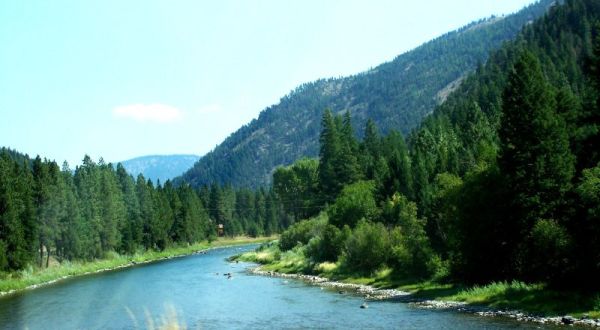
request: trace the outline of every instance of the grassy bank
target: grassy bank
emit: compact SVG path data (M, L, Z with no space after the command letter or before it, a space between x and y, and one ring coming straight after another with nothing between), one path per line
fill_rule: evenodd
M600 318L600 293L587 293L551 290L543 284L527 284L519 281L507 282L495 282L480 286L469 286L402 278L395 275L391 269L385 268L369 275L354 273L342 267L340 263L312 263L305 257L303 248L297 247L289 251L281 252L276 244L270 244L255 251L244 253L234 258L238 260L262 264L262 270L283 273L299 273L319 276L342 282L368 285L379 288L394 289L411 292L416 299L465 302L472 305L485 306L497 309L517 310L531 314L543 316L554 316L571 315L577 317L588 316L592 318Z
M0 274L0 293L4 293L19 290L38 285L54 282L54 281L70 277L125 267L141 263L145 263L163 259L186 255L212 248L253 243L261 243L275 239L275 237L263 237L259 238L239 237L235 238L220 238L211 242L201 242L188 246L174 247L161 251L155 251L151 250L138 253L131 255L120 255L116 253L108 254L105 259L97 260L86 262L74 262L64 261L58 265L47 268L39 269L31 267L25 269L18 272Z

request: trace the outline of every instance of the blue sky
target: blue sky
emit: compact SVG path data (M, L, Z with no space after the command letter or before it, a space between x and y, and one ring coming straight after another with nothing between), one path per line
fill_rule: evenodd
M279 99L300 84L321 78L349 75L369 69L444 33L480 18L511 13L534 1L528 0L351 1L347 0L194 1L121 1L39 1L3 0L0 6L0 144L23 152L77 165L85 154L113 162L150 154L205 154L235 130L258 116L259 112Z

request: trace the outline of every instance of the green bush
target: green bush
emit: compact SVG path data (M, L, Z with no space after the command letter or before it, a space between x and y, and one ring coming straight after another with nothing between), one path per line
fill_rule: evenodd
M529 275L533 275L537 279L542 278L547 281L551 281L551 276L555 277L565 273L568 266L568 258L571 240L565 228L553 220L539 219L534 225L528 238L530 247L529 259L531 262L526 266L531 270Z
M364 272L373 272L385 264L388 259L390 251L390 241L388 232L384 225L380 223L372 223L362 219L357 225L348 238L344 247L344 258L345 266L351 269Z
M389 236L391 249L390 264L400 273L409 276L428 278L437 273L441 265L441 260L434 252L430 244L429 239L425 231L425 222L417 217L417 208L415 203L410 201L405 197L399 194L395 194L384 206L384 214L388 221L397 225L391 232Z
M338 257L342 252L345 242L350 235L350 230L348 226L346 226L341 230L334 226L329 224L327 224L321 234L321 235L314 237L308 243L306 252L308 257L313 261L317 262L330 261L334 262L337 261Z
M325 214L321 214L318 216L311 219L298 222L288 228L280 237L279 246L282 251L290 250L298 245L305 245L314 237L318 236L326 225L327 223L327 218Z
M374 220L378 215L378 209L373 195L374 189L374 184L370 181L359 181L344 188L335 202L328 211L330 223L342 229L345 224L352 228L357 224L360 219Z

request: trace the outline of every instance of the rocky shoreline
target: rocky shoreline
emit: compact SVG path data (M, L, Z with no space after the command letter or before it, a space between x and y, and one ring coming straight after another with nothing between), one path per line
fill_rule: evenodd
M366 285L346 283L332 281L326 278L317 276L300 274L287 274L260 270L260 266L255 268L250 268L249 273L262 276L301 280L310 284L342 291L343 294L346 291L358 293L363 296L368 300L378 300L395 299L409 295L410 293L403 291L392 289L379 289Z
M529 314L514 310L497 310L484 306L469 305L465 302L451 301L444 301L420 299L413 296L408 292L392 289L378 289L368 285L354 284L332 281L330 279L318 276L299 274L288 274L261 270L260 267L248 268L249 273L256 275L289 279L301 280L309 284L339 290L341 294L347 291L356 293L365 297L365 300L399 300L417 308L443 310L450 310L458 312L467 313L485 317L502 317L514 319L520 322L530 322L542 324L567 325L573 325L600 328L600 319L594 319L585 317L577 318L568 315L551 317L538 316Z
M459 312L468 313L486 317L502 317L514 319L520 322L530 322L542 324L567 325L574 325L600 328L600 319L594 319L587 317L577 318L567 315L561 316L547 317L534 315L514 310L497 310L484 306L469 305L463 302L451 301L423 300L408 303L418 308L444 310L453 310Z

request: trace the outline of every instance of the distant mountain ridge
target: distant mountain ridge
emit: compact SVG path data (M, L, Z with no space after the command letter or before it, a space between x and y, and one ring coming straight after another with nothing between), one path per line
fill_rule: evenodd
M163 183L180 175L192 167L200 158L200 156L194 155L151 155L147 156L143 156L120 162L131 175L136 176L141 174L147 179L151 179L154 183L158 180Z
M523 26L544 14L555 0L543 0L521 10L517 13L503 17L493 17L472 23L454 32L450 32L369 71L344 78L323 79L301 85L289 94L283 97L278 104L268 107L260 113L259 117L232 134L222 143L200 160L178 180L187 182L196 187L213 183L254 188L270 184L272 171L278 166L287 165L302 157L315 157L318 153L318 141L323 111L328 107L335 113L351 112L354 126L362 130L368 118L372 118L383 133L395 128L406 134L419 125L422 120L455 89L459 87L463 78L487 60L488 54L516 36Z

